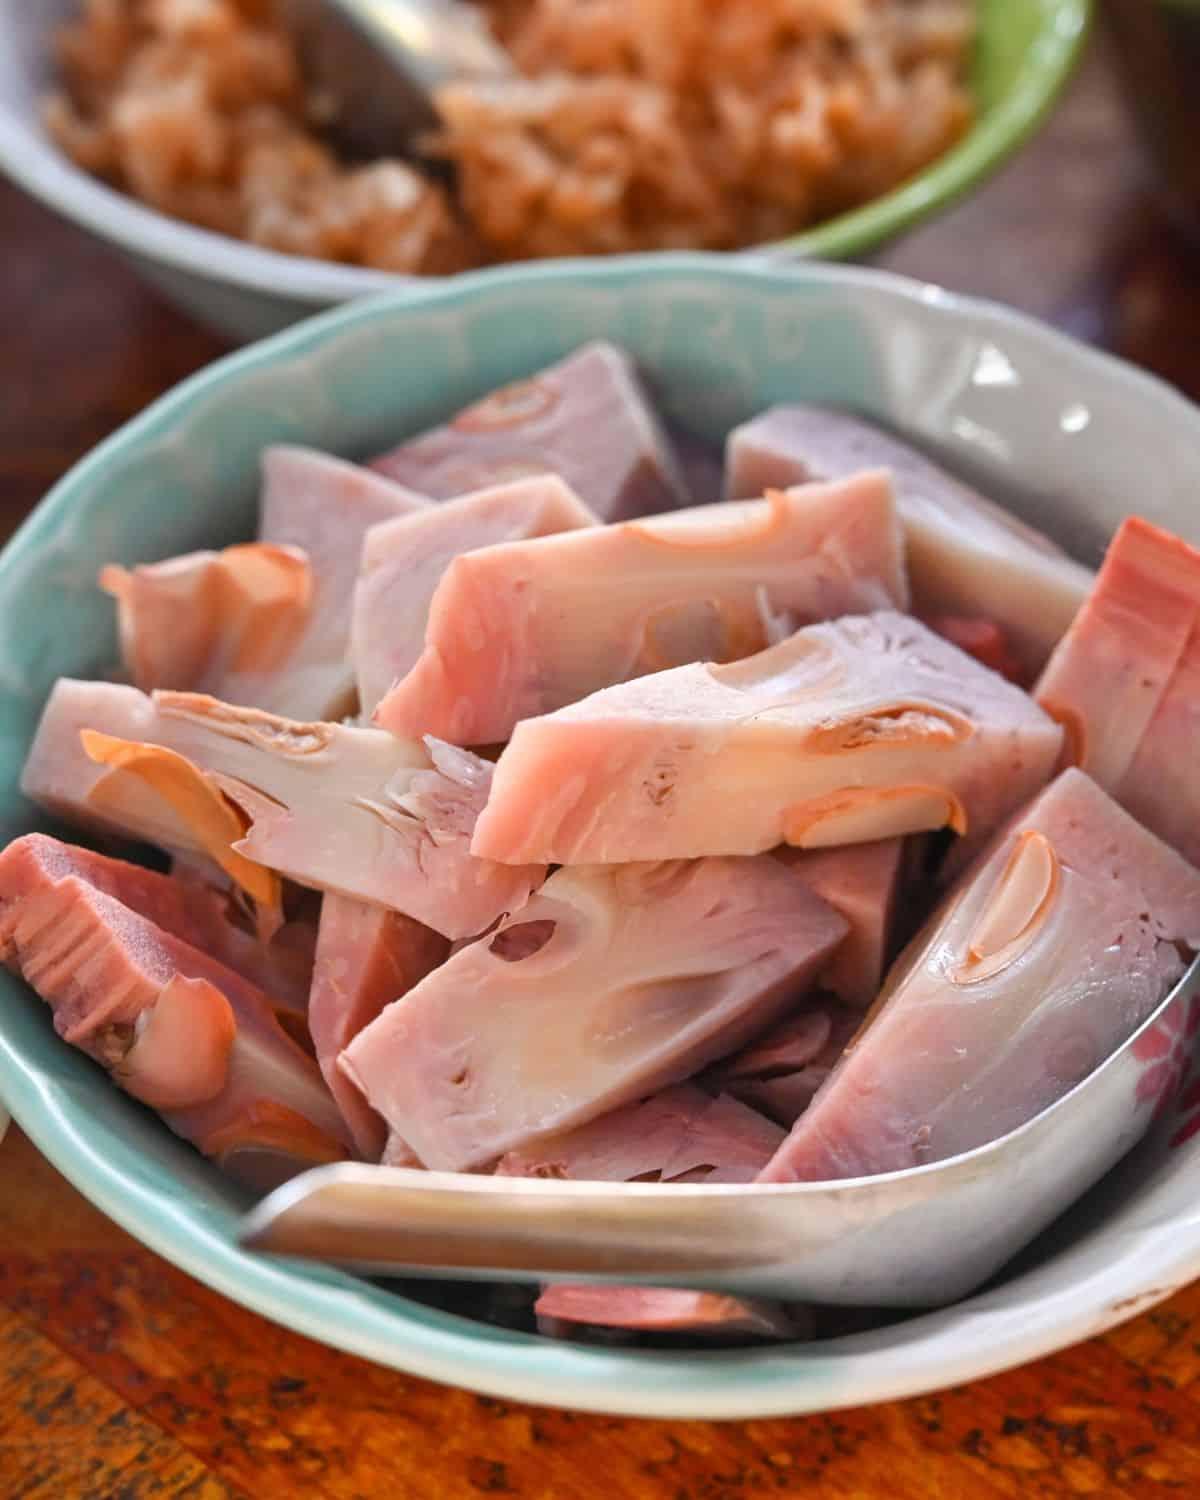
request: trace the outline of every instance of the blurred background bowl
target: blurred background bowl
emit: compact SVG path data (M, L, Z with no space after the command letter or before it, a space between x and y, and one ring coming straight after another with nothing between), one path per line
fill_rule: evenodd
M52 37L55 27L76 10L76 0L0 0L0 169L50 207L121 249L151 284L202 321L240 342L275 331L310 313L354 297L409 283L413 278L277 253L206 231L168 217L105 186L71 163L47 136L41 121L41 103L53 82ZM978 0L980 23L971 77L978 115L971 130L954 148L896 190L771 248L783 254L838 259L862 254L924 219L982 182L1037 127L1069 74L1089 25L1090 0Z
M353 457L380 451L508 380L527 375L593 337L617 340L639 361L670 418L710 441L775 401L813 400L849 406L913 439L1093 563L1131 504L1150 519L1196 537L1200 460L1200 410L1152 378L1008 311L874 271L809 263L787 266L748 257L665 255L494 268L338 309L219 362L149 408L76 467L29 519L0 559L0 842L38 824L17 788L20 769L49 687L58 675L101 676L117 655L112 604L94 585L101 561L132 563L241 540L253 533L260 450L271 442L303 442ZM1103 1331L1200 1276L1200 1079L1194 1071L1141 1145L986 1288L956 1306L816 1343L716 1352L631 1350L558 1342L460 1315L470 1296L444 1284L379 1284L316 1265L269 1259L243 1251L234 1238L247 1197L54 1032L48 1008L14 977L0 971L0 1097L35 1144L95 1204L154 1250L227 1296L327 1344L412 1372L507 1398L648 1416L748 1418L859 1405L977 1378ZM1181 1029L1162 1066L1161 1082L1184 1075L1188 1040Z

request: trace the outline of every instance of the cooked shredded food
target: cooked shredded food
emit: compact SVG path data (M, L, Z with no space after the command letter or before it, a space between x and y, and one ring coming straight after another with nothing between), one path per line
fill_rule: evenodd
M491 260L680 247L723 249L773 240L888 190L947 149L971 121L964 79L974 22L973 0L490 0L487 13L522 74L510 82L448 87L439 100L444 129L436 147L457 166L457 202L416 165L392 159L359 166L342 162L319 137L323 102L306 91L292 45L274 14L274 0L83 0L79 17L60 37L63 90L48 103L50 129L77 163L166 213L281 251L385 269L436 274Z

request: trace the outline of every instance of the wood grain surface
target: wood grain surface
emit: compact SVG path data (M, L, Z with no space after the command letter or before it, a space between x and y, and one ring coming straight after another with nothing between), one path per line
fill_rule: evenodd
M815 1494L835 1500L985 1500L1003 1497L1200 1497L1200 1283L1107 1335L1021 1370L925 1398L811 1418L728 1424L649 1422L544 1411L440 1388L326 1349L243 1311L151 1254L93 1210L13 1129L0 1147L0 1500L220 1500L224 1497L415 1500L493 1495L535 1500L604 1500L631 1495L690 1500ZM1144 363L1200 398L1200 261L1172 242L1148 198L1103 58L1092 57L1047 131L987 189L879 258L884 266L1007 301ZM0 531L7 533L72 461L166 388L222 351L221 342L164 306L111 252L0 187Z

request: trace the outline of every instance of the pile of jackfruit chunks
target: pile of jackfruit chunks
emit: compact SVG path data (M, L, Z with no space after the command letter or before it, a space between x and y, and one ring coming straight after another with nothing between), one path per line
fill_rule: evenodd
M1200 942L1200 788L1178 746L1200 712L1200 553L1141 519L1123 523L1098 574L889 434L845 412L780 404L732 431L723 454L662 423L624 352L593 343L364 465L294 446L264 452L257 541L99 573L116 607L124 680L57 682L23 774L27 795L91 839L135 839L162 852L167 873L31 834L0 855L2 956L51 1007L55 1029L226 1171L261 1190L306 1167L348 1158L426 1170L618 1181L769 1183L857 1178L948 1158L1028 1121L1092 1071L1161 1003ZM543 1329L802 1337L803 1310L666 1288L544 1287L535 1309Z

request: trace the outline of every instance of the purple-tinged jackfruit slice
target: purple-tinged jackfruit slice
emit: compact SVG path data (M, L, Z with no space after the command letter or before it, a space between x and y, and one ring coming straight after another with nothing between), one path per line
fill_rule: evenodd
M1153 1012L1185 969L1185 955L1200 948L1200 873L1139 824L1083 773L1071 768L1014 819L994 848L968 874L894 967L876 1009L762 1176L763 1181L828 1180L876 1174L942 1160L1000 1137L1035 1117L1090 1074Z
M280 446L264 454L259 541L214 552L198 552L129 569L113 564L101 570L100 585L116 599L123 665L135 686L147 691L162 689L204 692L236 704L260 707L301 719L336 718L353 709L353 669L349 659L350 611L364 535L372 525L430 507L427 500L360 467L308 449Z
M771 1028L767 1033L713 1067L707 1076L711 1080L735 1082L743 1078L765 1077L801 1070L819 1057L833 1033L834 1024L831 1003L819 997L813 997L799 1013L787 1017Z
M541 1331L550 1336L571 1337L571 1328L578 1325L621 1330L644 1335L695 1335L717 1340L753 1338L791 1340L809 1337L809 1323L800 1308L791 1313L784 1304L761 1299L745 1299L723 1294L661 1288L555 1283L545 1287L534 1307Z
M479 548L596 525L596 517L557 475L544 475L495 486L371 528L363 545L360 573L354 594L351 637L361 716L368 719L383 696L416 665L424 647L430 605L440 580L456 557Z
M197 695L161 693L148 697L127 686L60 679L50 695L23 776L25 794L68 821L177 849L213 854L214 826L194 822L197 778L240 814L233 854L265 874L283 874L299 884L389 906L453 939L475 936L504 913L518 910L545 871L493 865L469 855L473 824L487 797L493 767L466 751L398 739L381 730L324 723L303 724ZM97 735L143 748L120 766L99 765L87 754ZM138 769L153 761L145 747L166 751L153 782Z
M344 1158L349 1137L313 1060L281 1029L271 998L212 957L167 931L120 898L125 893L146 909L174 918L171 905L137 867L120 867L34 834L13 842L0 856L0 957L50 1005L57 1033L101 1064L124 1089L160 1112L169 1126L233 1175L260 1185L309 1166Z
M232 921L229 900L221 893L194 881L187 881L38 834L30 834L22 841L41 864L72 875L115 899L168 934L201 951L268 994L279 1007L298 1012L307 1008L312 959L294 935L282 933L265 943Z
M845 921L774 859L764 858L563 869L555 873L517 916L454 956L363 1031L342 1054L342 1064L373 1106L427 1167L462 1171L477 1167L683 1080L767 1025L806 987L846 931Z
M116 600L122 662L133 684L145 692L160 688L211 692L242 703L260 687L263 678L280 670L298 645L309 624L315 585L307 554L294 547L255 543L230 547L221 552L197 552L129 569L113 564L101 569L99 585Z
M906 841L898 838L841 847L808 850L785 848L776 853L807 885L845 917L850 930L819 982L848 1006L866 1010L877 996L892 949L906 864Z
M1002 627L1022 667L1024 682L1032 682L1068 626L1090 587L1092 575L1037 531L950 475L910 445L848 413L813 406L799 405L772 408L730 433L726 450L726 494L731 498L762 494L764 489L815 480L838 480L865 469L890 470L905 532L914 612L921 616L984 616Z
M730 1094L719 1094L711 1103L660 1169L663 1181L701 1181L713 1183L749 1182L756 1178L760 1160L777 1149L777 1126Z
M677 456L679 467L692 505L705 505L719 502L723 498L724 482L724 467L722 446L697 435L677 423L668 421L664 426L672 448Z
M357 572L358 550L367 531L374 525L430 507L431 496L383 477L367 467L316 449L281 443L263 450L259 502L259 540L263 543L301 549L321 574L339 573L341 580L338 593L347 600Z
M694 661L727 662L751 655L803 623L905 604L907 588L890 484L882 475L865 475L838 486L812 486L754 501L714 506L480 550L458 558L445 573L431 604L424 652L415 667L379 703L375 721L399 734L429 733L458 744L479 745L503 742L518 721L560 709L601 688Z
M669 444L627 354L610 344L594 341L532 377L500 388L440 426L410 440L372 462L376 470L435 499L449 499L513 479L551 473L559 475L603 521L616 521L686 505L687 492Z
M379 1161L388 1138L385 1124L337 1063L337 1056L362 1029L444 961L450 948L447 940L407 916L370 903L332 893L323 897L308 1016L309 1029L320 1069L364 1160Z
M603 1181L673 1180L685 1177L696 1182L751 1182L781 1144L784 1131L729 1095L713 1096L691 1085L676 1085L638 1103L620 1108L566 1133L540 1139L501 1158L495 1169L496 1175Z
M947 826L980 838L1042 787L1054 771L1063 732L1026 694L908 617L884 612L810 626L751 659L724 666L694 664L614 687L558 712L518 724L496 767L489 801L476 826L472 850L488 859L576 864L761 852L786 842L806 849L875 841Z
M392 1132L387 1135L385 1147L381 1159L381 1164L387 1166L395 1166L413 1169L422 1169L422 1164L407 1144L396 1133Z
M258 673L256 682L242 683L240 701L298 720L335 719L353 711L355 692L354 672L350 654L351 610L364 539L371 526L429 508L427 497L385 479L361 466L301 447L274 446L263 453L260 505L260 541L301 550L308 560L312 579L312 596L306 624L281 670Z
M310 913L300 910L289 914L281 902L264 925L263 914L207 855L185 852L171 855L168 866L171 882L187 891L184 900L214 904L235 935L237 957L216 955L265 991L283 1008L301 1017L307 1013L316 941L320 895L316 892L282 888L287 907L310 902L315 903Z
M721 1089L784 1129L790 1130L828 1077L863 1020L860 1011L847 1009L823 996L811 997L802 1013L784 1020L756 1042L713 1066L702 1079L706 1087Z
M268 943L252 938L257 962L253 964L244 960L238 963L222 959L271 994L281 1008L289 1010L299 1016L307 1017L315 957L317 926L315 921L298 917L284 922L272 935Z
M1111 544L1094 589L1050 661L1034 692L1040 704L1065 727L1067 757L1092 777L1143 824L1194 863L1200 863L1200 788L1193 773L1191 749L1200 741L1200 551L1138 517L1125 520Z

